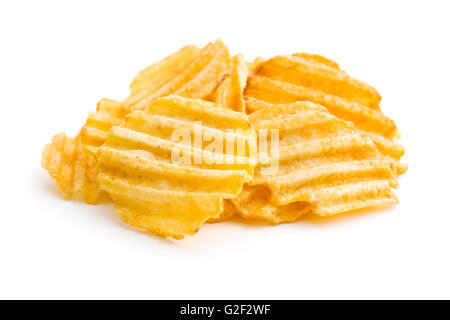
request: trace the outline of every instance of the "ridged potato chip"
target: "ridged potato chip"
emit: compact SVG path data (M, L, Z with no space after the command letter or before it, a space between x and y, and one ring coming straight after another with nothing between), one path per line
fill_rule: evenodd
M132 81L130 85L130 96L138 96L140 92L143 92L140 97L144 96L149 93L156 92L162 85L171 81L185 68L189 66L198 55L201 49L194 45L187 45L176 52L168 56L160 61L153 64L140 71Z
M57 181L60 193L65 199L71 199L78 195L82 195L86 203L92 204L96 204L100 197L101 191L97 183L97 165L93 156L83 149L80 137L72 138L68 138L63 132L54 136L51 143L46 145L42 154L42 167L47 170L51 177Z
M247 113L251 113L268 104L288 103L298 101L311 101L325 106L329 112L337 117L354 123L361 133L368 135L377 146L379 150L393 166L398 174L402 174L407 170L407 166L401 163L400 159L404 153L404 148L394 140L398 135L395 122L383 114L379 109L379 102L381 98L376 90L368 85L349 76L339 68L337 63L321 56L305 54L296 54L285 56L278 56L258 64L254 75L250 76L245 91Z
M265 205L265 199L269 199L267 205L272 206L271 212L276 212L272 207L287 206L297 203L303 208L305 202L310 204L312 213L324 216L333 215L355 209L397 203L397 199L391 189L397 185L395 177L388 162L383 158L370 139L358 133L352 123L341 120L333 116L322 106L308 102L298 102L286 104L273 105L255 112L249 116L250 122L259 134L261 140L261 130L278 130L279 140L275 140L279 143L278 151L274 154L270 143L266 149L258 152L267 152L269 156L268 161L259 159L254 178L239 197L233 200L239 212L245 216L259 214L254 208ZM266 174L264 170L276 163L278 167L274 173ZM244 200L252 196L254 192L257 204ZM263 212L261 216L270 216ZM271 216L270 221L277 221Z
M96 155L99 165L98 181L101 187L108 192L115 203L117 211L124 221L135 226L155 232L161 235L180 239L187 235L193 235L203 223L210 219L218 218L224 210L223 200L236 197L242 189L243 184L250 181L257 160L251 157L255 142L255 136L249 126L247 116L206 101L175 96L170 96L153 102L146 111L135 110L129 114L122 125L111 128L105 144L100 147ZM244 156L234 155L230 150L210 149L210 142L200 141L191 145L196 139L196 121L201 121L201 133L203 137L212 136L215 142L219 141L224 145L229 141L242 141L244 145ZM186 141L174 141L173 133L177 130L190 138ZM184 161L174 161L173 154L179 155ZM196 161L197 156L201 156L201 161ZM240 130L232 133L228 129Z
M339 69L339 65L333 61L317 55L305 54L299 54L277 56L259 65L258 70L259 75L268 77L277 80L319 90L329 95L341 97L342 99L364 105L374 109L379 109L379 104L381 97L376 89L363 82L349 76L346 72Z

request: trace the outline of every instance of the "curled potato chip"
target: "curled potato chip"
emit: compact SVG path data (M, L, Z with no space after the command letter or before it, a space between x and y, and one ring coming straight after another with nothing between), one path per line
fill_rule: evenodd
M94 204L98 202L101 192L97 182L97 165L93 156L83 149L81 142L80 136L73 138L68 138L63 132L54 136L51 143L45 146L42 155L42 167L47 170L51 177L57 181L60 193L65 199L70 199L76 195L81 194L86 202L90 204Z
M177 96L170 96L153 102L147 111L134 111L128 115L122 125L111 128L105 144L100 147L96 155L99 165L98 181L101 187L108 192L116 205L117 211L124 221L135 226L155 232L161 235L180 239L187 235L193 235L201 225L210 219L218 218L224 210L223 200L236 197L240 192L244 184L250 180L256 161L251 155L250 151L255 143L255 136L249 126L247 116L205 101L185 98ZM227 139L239 140L245 143L245 155L240 157L234 155L227 150L209 149L208 144L201 141L193 145L184 141L174 141L174 137L171 133L181 129L191 142L197 140L194 121L202 121L202 135L213 135L216 141L226 143ZM174 153L182 155L183 161L174 161ZM242 130L242 133L230 133L228 129ZM196 161L196 156L201 156L201 161Z
M288 56L279 56L260 63L254 75L250 76L245 91L245 95L247 112L250 113L271 104L288 103L298 101L311 101L325 106L329 112L337 117L354 123L361 133L370 137L383 155L391 164L398 174L404 173L408 167L399 161L404 153L403 147L394 140L399 135L395 122L383 114L379 109L380 98L376 90L364 83L350 77L343 71L339 70L339 65L333 61L320 56L307 54L296 54Z
M254 207L269 205L272 213L277 209L294 204L303 208L305 202L310 204L312 212L319 215L333 215L353 209L397 203L397 199L390 188L398 185L388 162L383 158L370 139L360 134L351 123L339 119L330 114L324 107L310 102L298 102L286 104L273 105L255 112L249 116L250 123L257 131L261 137L261 130L278 130L279 140L278 150L273 151L270 144L265 151L270 158L268 162L260 159L255 169L255 176L249 184L252 189L243 190L247 193L234 200L238 211L244 215L262 215ZM267 167L277 164L275 172L267 174ZM256 203L247 200L253 198ZM269 216L266 212L262 216ZM272 216L271 221L276 221Z
M222 105L230 109L240 112L245 112L244 108L243 91L246 85L248 73L248 68L247 63L242 55L237 55L232 58L231 63L232 67L230 73L216 90L213 94L210 100Z

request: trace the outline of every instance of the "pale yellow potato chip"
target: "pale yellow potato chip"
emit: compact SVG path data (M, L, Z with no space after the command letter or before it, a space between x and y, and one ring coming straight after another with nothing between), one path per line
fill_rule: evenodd
M98 202L101 192L97 182L97 165L93 156L83 149L80 137L72 138L68 138L63 132L54 136L51 143L45 146L42 155L42 167L47 170L51 177L57 181L60 193L65 199L71 199L81 194L85 201L90 204L94 204Z
M256 142L254 133L251 129L246 114L232 111L210 102L176 96L169 96L153 102L146 111L135 110L129 114L122 125L111 128L105 144L99 148L96 155L99 165L98 181L101 187L108 192L116 205L117 211L124 221L135 226L152 231L164 236L180 239L187 235L193 235L201 225L210 219L219 218L224 209L224 199L231 199L237 196L245 183L250 181L257 160L251 157L251 151ZM245 155L235 156L229 150L209 149L209 144L203 141L193 144L196 139L196 124L199 120L202 125L201 133L215 137L215 141L221 141L225 146L227 139L232 139L245 143ZM191 142L175 141L172 133L178 129ZM174 153L182 158L174 161ZM241 130L236 132L231 132L227 129ZM201 161L196 161L197 156L201 156Z
M297 102L269 106L253 113L249 117L250 122L259 134L261 139L261 130L265 130L269 133L267 150L259 150L260 154L265 151L270 156L268 161L261 157L255 169L255 176L249 184L252 189L248 189L234 201L239 212L245 216L272 216L269 220L276 223L276 209L294 204L303 208L308 202L312 212L319 215L333 215L355 209L397 203L397 198L390 188L398 185L389 163L381 155L371 140L358 132L352 123L341 120L333 116L322 106L309 102ZM277 130L279 149L272 149L271 138L271 130ZM269 214L264 210L259 211L254 208L269 206ZM276 164L274 173L266 171ZM247 200L255 198L256 203ZM297 218L293 213L291 217Z

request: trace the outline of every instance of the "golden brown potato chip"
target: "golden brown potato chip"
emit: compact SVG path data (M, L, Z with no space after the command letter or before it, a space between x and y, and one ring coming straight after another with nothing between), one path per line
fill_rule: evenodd
M319 90L327 94L331 95L375 109L379 109L379 104L381 97L376 89L363 82L351 77L345 72L339 69L339 66L335 62L320 56L307 54L296 54L294 55L277 56L259 65L257 73L258 75L293 84L308 88Z
M223 199L235 198L240 192L244 183L250 180L256 160L251 157L251 150L255 142L255 136L249 126L247 116L205 101L185 98L177 96L170 96L153 102L147 111L134 111L128 115L123 125L111 127L105 144L100 147L96 156L99 164L98 180L101 187L108 192L115 203L118 214L128 223L141 228L153 231L161 235L181 239L185 235L193 235L203 223L210 219L218 218L224 210ZM229 141L243 141L245 155L235 157L231 151L218 148L210 149L212 141L200 141L196 135L198 120L202 124L200 133L205 137L214 137L214 143L221 142L223 146ZM242 130L232 133L227 129ZM175 141L180 137L185 138L180 141ZM199 162L195 157L202 157Z
M296 54L289 56L279 56L260 63L254 75L249 77L245 93L247 114L270 104L288 103L298 101L311 101L325 106L329 112L337 117L354 123L361 133L370 136L380 151L396 170L397 174L405 173L407 166L399 162L404 153L404 148L395 141L398 133L395 123L381 112L378 107L379 95L373 88L346 75L335 62L320 56L305 54Z
M286 104L273 105L255 112L249 116L250 123L258 131L260 141L263 128L269 134L274 128L279 136L278 149L272 149L272 143L268 143L267 150L259 150L260 155L253 180L248 184L256 189L243 190L248 194L239 196L234 202L240 213L253 215L259 214L254 207L266 205L263 199L268 199L269 205L273 207L292 205L299 202L302 208L306 202L311 204L312 212L319 215L333 215L353 209L398 203L391 189L398 184L389 165L383 158L370 139L358 133L352 123L341 120L333 116L322 106L308 102L298 102ZM245 200L243 205L238 202L240 198L247 199L249 197L255 198L256 204ZM270 155L268 161L261 157L262 151ZM274 172L266 172L276 164Z
M212 101L222 105L230 109L240 112L245 112L244 105L243 95L243 91L246 85L248 73L247 63L242 55L237 55L233 57L231 62L232 68L230 73L215 91L210 99Z
M45 146L42 155L42 167L47 170L51 177L57 181L60 193L65 199L69 199L80 194L84 197L85 203L94 204L98 202L101 193L97 183L97 165L93 156L83 149L81 142L80 136L73 138L68 138L63 132L54 136L51 143Z

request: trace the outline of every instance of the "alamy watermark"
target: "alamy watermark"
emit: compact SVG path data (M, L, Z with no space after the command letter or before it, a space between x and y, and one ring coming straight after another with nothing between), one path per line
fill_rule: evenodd
M261 175L273 175L278 171L279 165L279 129L264 129L250 130L234 129L218 130L207 126L203 126L201 121L196 121L193 126L193 129L179 128L174 130L171 135L171 141L178 143L177 147L172 150L171 159L173 163L191 164L195 165L208 164L242 164L251 161L259 161Z

